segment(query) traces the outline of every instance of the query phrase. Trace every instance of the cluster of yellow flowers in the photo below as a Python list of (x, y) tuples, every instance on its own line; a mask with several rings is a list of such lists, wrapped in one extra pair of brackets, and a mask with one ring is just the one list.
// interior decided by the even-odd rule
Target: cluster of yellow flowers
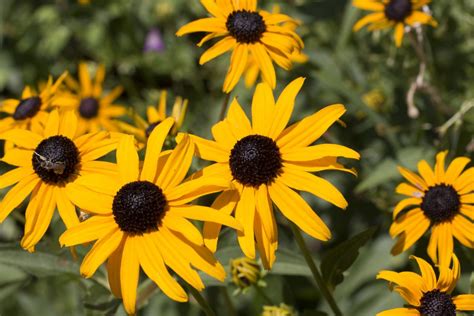
[[(50, 78), (38, 91), (26, 86), (19, 100), (9, 99), (3, 102), (0, 110), (7, 115), (0, 122), (0, 138), (6, 141), (4, 161), (14, 167), (0, 177), (0, 188), (12, 187), (0, 203), (0, 223), (26, 199), (28, 202), (22, 247), (30, 252), (46, 233), (56, 208), (67, 229), (60, 237), (59, 244), (70, 247), (95, 242), (83, 261), (80, 269), (82, 276), (91, 277), (106, 260), (110, 289), (115, 296), (121, 298), (127, 312), (134, 315), (140, 268), (166, 295), (177, 301), (187, 301), (187, 294), (167, 269), (172, 270), (195, 289), (202, 290), (205, 286), (196, 270), (200, 270), (221, 281), (225, 278), (224, 268), (214, 257), (222, 225), (235, 229), (240, 247), (247, 258), (255, 258), (257, 250), (265, 269), (272, 269), (278, 244), (278, 231), (274, 211), (274, 204), (286, 218), (312, 237), (324, 241), (331, 239), (331, 231), (298, 192), (308, 192), (344, 210), (348, 203), (336, 187), (315, 173), (326, 170), (336, 170), (356, 174), (339, 163), (338, 158), (360, 159), (359, 154), (350, 148), (335, 144), (314, 144), (346, 111), (342, 104), (330, 105), (288, 126), (304, 78), (294, 79), (275, 100), (276, 75), (273, 63), (288, 71), (293, 62), (304, 61), (303, 41), (294, 31), (299, 22), (275, 9), (273, 13), (257, 9), (257, 0), (200, 0), (211, 16), (187, 24), (177, 32), (178, 36), (194, 32), (209, 32), (198, 45), (218, 37), (224, 37), (201, 55), (201, 65), (231, 49), (230, 66), (222, 89), (229, 94), (245, 72), (247, 86), (253, 85), (260, 72), (263, 82), (257, 85), (250, 108), (251, 121), (236, 98), (231, 103), (226, 117), (212, 127), (213, 140), (180, 132), (188, 101), (176, 98), (171, 117), (166, 115), (166, 92), (162, 92), (158, 107), (147, 107), (147, 120), (132, 112), (133, 125), (118, 120), (128, 113), (125, 107), (114, 103), (123, 90), (119, 87), (104, 95), (105, 67), (97, 67), (93, 81), (85, 62), (79, 65), (79, 81), (65, 73), (55, 81)], [(421, 177), (402, 167), (399, 172), (412, 184), (402, 183), (396, 192), (409, 196), (396, 206), (390, 235), (400, 237), (393, 249), (393, 255), (406, 251), (432, 226), (428, 254), (439, 267), (440, 275), (437, 281), (432, 267), (422, 259), (416, 258), (423, 275), (382, 271), (378, 277), (399, 284), (395, 289), (406, 299), (411, 307), (383, 312), (379, 315), (434, 315), (432, 308), (444, 308), (445, 315), (454, 315), (455, 310), (474, 310), (474, 295), (450, 297), (460, 273), (459, 263), (453, 252), (453, 236), (464, 246), (474, 249), (474, 167), (462, 172), (470, 160), (464, 157), (456, 158), (446, 171), (444, 167), (446, 152), (440, 152), (433, 172), (425, 161), (418, 163)], [(429, 0), (355, 0), (353, 5), (365, 9), (380, 11), (356, 23), (356, 29), (372, 21), (374, 29), (395, 26), (397, 46), (401, 41), (405, 26), (417, 23), (434, 23), (430, 15), (418, 11)], [(194, 156), (212, 163), (187, 177)], [(192, 204), (198, 197), (219, 193), (210, 207)], [(168, 137), (175, 137), (177, 146), (167, 150), (165, 143)], [(115, 163), (99, 159), (114, 151), (116, 158)], [(203, 221), (202, 233), (189, 220)], [(89, 215), (83, 222), (79, 218), (79, 212)], [(140, 162), (138, 150), (144, 150), (144, 159)]]

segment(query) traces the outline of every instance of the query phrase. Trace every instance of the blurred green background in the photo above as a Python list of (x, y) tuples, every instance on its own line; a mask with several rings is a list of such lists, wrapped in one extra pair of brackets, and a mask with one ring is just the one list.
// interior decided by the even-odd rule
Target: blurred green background
[[(350, 205), (347, 211), (341, 211), (309, 195), (305, 197), (333, 231), (333, 240), (324, 244), (308, 238), (315, 260), (329, 262), (340, 255), (342, 262), (334, 265), (337, 269), (334, 284), (344, 280), (335, 288), (335, 296), (346, 315), (372, 315), (381, 310), (402, 306), (402, 300), (388, 289), (386, 282), (374, 280), (378, 270), (414, 268), (406, 254), (394, 258), (389, 253), (393, 243), (388, 234), (392, 208), (400, 198), (393, 190), (402, 179), (395, 167), (399, 164), (414, 170), (419, 159), (426, 159), (432, 163), (436, 151), (448, 149), (450, 158), (459, 155), (474, 156), (474, 111), (468, 112), (442, 132), (438, 129), (463, 106), (474, 103), (474, 0), (437, 0), (430, 6), (440, 27), (424, 29), (424, 49), (427, 53), (427, 81), (436, 92), (419, 91), (414, 100), (421, 113), (415, 120), (407, 116), (406, 93), (418, 73), (419, 61), (407, 37), (400, 49), (395, 48), (391, 31), (352, 33), (351, 27), (363, 13), (351, 7), (350, 0), (300, 0), (278, 1), (259, 1), (259, 6), (270, 10), (274, 4), (279, 4), (283, 12), (301, 20), (303, 24), (298, 31), (305, 41), (305, 52), (311, 59), (306, 65), (296, 65), (288, 74), (279, 68), (277, 93), (294, 78), (304, 75), (307, 79), (295, 107), (292, 120), (297, 120), (329, 104), (344, 103), (349, 111), (343, 118), (347, 128), (337, 124), (324, 136), (324, 141), (346, 145), (360, 152), (363, 160), (355, 166), (359, 171), (359, 177), (330, 172), (323, 174), (344, 193)], [(221, 57), (201, 67), (197, 61), (204, 49), (194, 46), (200, 38), (197, 34), (178, 39), (174, 34), (181, 25), (206, 14), (198, 0), (93, 0), (86, 6), (72, 0), (0, 0), (0, 99), (19, 96), (24, 85), (46, 80), (49, 74), (57, 76), (66, 69), (75, 76), (78, 62), (82, 60), (106, 64), (107, 70), (106, 87), (111, 88), (118, 84), (123, 85), (126, 91), (118, 101), (143, 113), (145, 105), (156, 104), (159, 90), (165, 88), (174, 96), (180, 95), (191, 100), (184, 130), (210, 138), (210, 127), (217, 121), (224, 94), (220, 91), (230, 56)], [(65, 230), (58, 218), (38, 248), (38, 253), (31, 255), (19, 249), (18, 241), (22, 234), (22, 210), (17, 210), (0, 228), (0, 315), (124, 315), (119, 301), (113, 299), (107, 290), (105, 273), (101, 269), (92, 280), (81, 279), (78, 273), (79, 261), (74, 261), (69, 251), (58, 247), (57, 237)], [(283, 302), (294, 307), (302, 316), (331, 314), (311, 282), (310, 273), (297, 249), (286, 221), (280, 217), (280, 246), (274, 270), (264, 277), (267, 287), (263, 289), (275, 304)], [(239, 315), (259, 315), (265, 302), (254, 290), (232, 297), (233, 284), (220, 284), (206, 277), (206, 294), (218, 315), (229, 315), (224, 290), (231, 295)], [(157, 291), (141, 302), (140, 315), (201, 315), (197, 303), (178, 304)], [(217, 256), (226, 266), (231, 258), (241, 256), (234, 234), (225, 230)], [(474, 254), (459, 247), (456, 252), (462, 260), (463, 277), (457, 289), (469, 294)], [(146, 38), (151, 29), (159, 29), (165, 48), (159, 52), (143, 52)], [(240, 83), (233, 93), (248, 112), (252, 91)], [(426, 238), (409, 251), (426, 258)], [(340, 243), (361, 233), (348, 244), (352, 251), (341, 252)], [(146, 280), (138, 291), (149, 288)], [(197, 161), (196, 169), (203, 165)]]

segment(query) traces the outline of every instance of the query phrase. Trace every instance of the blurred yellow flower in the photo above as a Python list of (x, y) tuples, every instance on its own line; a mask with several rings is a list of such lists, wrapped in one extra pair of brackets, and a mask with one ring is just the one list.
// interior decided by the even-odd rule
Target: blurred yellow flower
[(437, 23), (431, 15), (422, 9), (432, 1), (430, 0), (353, 0), (353, 6), (361, 9), (375, 12), (368, 15), (359, 20), (354, 26), (352, 30), (357, 31), (368, 24), (370, 24), (368, 28), (371, 31), (389, 28), (395, 28), (394, 38), (397, 47), (401, 46), (405, 31), (405, 26), (414, 27), (423, 24), (428, 24), (435, 27)]
[(233, 283), (239, 288), (243, 290), (253, 285), (257, 285), (257, 284), (260, 279), (261, 275), (261, 269), (259, 264), (255, 260), (245, 257), (244, 257), (231, 260), (230, 263), (231, 274)]
[(126, 108), (121, 105), (114, 104), (114, 101), (123, 93), (123, 88), (119, 85), (106, 95), (103, 90), (103, 84), (105, 77), (105, 69), (104, 65), (98, 65), (95, 74), (93, 81), (86, 62), (81, 62), (78, 67), (79, 82), (70, 76), (65, 79), (66, 86), (70, 90), (61, 92), (61, 96), (58, 100), (58, 105), (67, 109), (74, 109), (77, 113), (79, 120), (79, 124), (78, 128), (80, 133), (89, 132), (96, 132), (101, 130), (112, 131), (117, 131), (119, 130), (113, 120), (126, 114)]
[(39, 92), (35, 92), (31, 87), (26, 86), (23, 91), (20, 99), (6, 99), (0, 103), (0, 112), (3, 112), (7, 114), (6, 118), (0, 119), (0, 133), (14, 128), (31, 130), (36, 133), (41, 133), (44, 127), (45, 122), (48, 116), (48, 112), (55, 106), (58, 105), (57, 92), (67, 75), (66, 71), (54, 82), (52, 77), (50, 76), (46, 84), (41, 84), (39, 88)]
[(181, 97), (180, 96), (176, 97), (172, 108), (171, 115), (167, 116), (166, 112), (167, 98), (167, 90), (161, 90), (159, 100), (156, 106), (148, 105), (146, 112), (146, 120), (134, 112), (132, 115), (133, 119), (136, 126), (132, 126), (126, 123), (119, 121), (115, 121), (122, 131), (129, 133), (135, 136), (140, 143), (146, 144), (148, 137), (157, 125), (168, 117), (172, 118), (174, 123), (170, 133), (171, 136), (175, 136), (182, 126), (187, 112), (188, 100)]
[[(431, 226), (431, 235), (427, 250), (430, 257), (436, 263), (442, 264), (450, 260), (453, 253), (453, 237), (457, 239), (461, 244), (469, 248), (474, 248), (474, 201), (474, 166), (462, 172), (470, 161), (468, 157), (456, 157), (445, 171), (445, 159), (448, 151), (444, 151), (437, 154), (434, 170), (431, 169), (427, 162), (423, 160), (418, 163), (418, 169), (420, 176), (400, 166), (399, 171), (409, 183), (402, 183), (396, 187), (396, 192), (409, 197), (400, 201), (396, 206), (393, 213), (393, 223), (390, 228), (390, 234), (392, 238), (399, 237), (392, 250), (392, 255), (397, 255), (411, 247)], [(409, 211), (401, 213), (405, 208)]]
[(411, 272), (382, 271), (377, 275), (377, 279), (382, 279), (390, 282), (390, 287), (399, 294), (408, 303), (407, 307), (391, 309), (378, 313), (377, 316), (438, 316), (456, 316), (456, 311), (474, 311), (474, 294), (464, 294), (453, 296), (452, 293), (460, 276), (460, 268), (458, 258), (454, 254), (452, 257), (452, 266), (450, 267), (451, 258), (446, 265), (438, 265), (439, 275), (437, 279), (435, 272), (430, 264), (423, 259), (413, 256), (411, 258), (416, 260), (422, 275)]
[(223, 92), (230, 93), (238, 82), (247, 67), (248, 60), (251, 55), (261, 72), (264, 81), (274, 90), (276, 83), (276, 76), (273, 62), (285, 69), (289, 69), (292, 62), (289, 58), (294, 51), (300, 51), (304, 45), (301, 39), (291, 28), (283, 24), (294, 20), (285, 14), (275, 14), (261, 10), (257, 10), (257, 0), (236, 1), (228, 0), (201, 0), (202, 4), (212, 16), (194, 21), (180, 28), (176, 34), (180, 36), (196, 32), (209, 32), (198, 45), (199, 47), (209, 40), (224, 36), (221, 40), (206, 51), (200, 58), (201, 65), (233, 49), (228, 71), (223, 86)]
[(289, 306), (285, 304), (282, 303), (278, 306), (264, 306), (263, 309), (261, 316), (296, 316), (297, 314), (292, 307)]

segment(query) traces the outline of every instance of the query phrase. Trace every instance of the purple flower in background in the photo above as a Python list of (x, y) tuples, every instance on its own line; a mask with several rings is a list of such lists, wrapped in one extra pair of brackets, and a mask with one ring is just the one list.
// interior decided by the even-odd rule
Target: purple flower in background
[(162, 36), (161, 32), (156, 28), (151, 28), (146, 37), (143, 50), (145, 51), (143, 52), (160, 52), (164, 51), (165, 47)]

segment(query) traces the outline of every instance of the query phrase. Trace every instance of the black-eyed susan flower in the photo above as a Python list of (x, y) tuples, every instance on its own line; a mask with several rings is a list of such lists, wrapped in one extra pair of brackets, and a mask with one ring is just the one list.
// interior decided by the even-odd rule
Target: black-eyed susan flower
[[(467, 157), (456, 157), (445, 171), (445, 159), (448, 151), (444, 151), (437, 154), (434, 170), (427, 163), (424, 159), (417, 164), (420, 176), (400, 166), (399, 171), (410, 183), (402, 183), (395, 188), (397, 193), (409, 196), (397, 204), (393, 213), (394, 221), (390, 228), (390, 234), (392, 238), (399, 237), (392, 250), (392, 254), (397, 255), (409, 248), (431, 228), (431, 235), (427, 250), (429, 255), (433, 261), (440, 264), (444, 261), (449, 261), (453, 252), (453, 237), (466, 247), (474, 248), (474, 224), (470, 221), (474, 219), (474, 179), (474, 166), (462, 172), (470, 161)], [(409, 210), (402, 213), (405, 209)]]
[[(295, 99), (304, 82), (303, 77), (290, 82), (275, 103), (271, 87), (266, 83), (258, 84), (252, 102), (252, 125), (236, 99), (231, 104), (226, 118), (213, 126), (212, 133), (215, 141), (206, 140), (196, 136), (191, 136), (196, 145), (197, 155), (204, 159), (217, 162), (201, 171), (203, 175), (211, 174), (225, 178), (231, 183), (231, 189), (225, 191), (218, 196), (212, 206), (226, 214), (234, 213), (236, 219), (243, 224), (244, 230), (238, 233), (238, 241), (243, 252), (249, 258), (255, 258), (255, 241), (265, 268), (270, 269), (275, 259), (275, 252), (278, 246), (277, 230), (272, 200), (280, 210), (283, 215), (312, 237), (322, 240), (328, 240), (332, 233), (321, 219), (295, 190), (308, 192), (341, 208), (347, 208), (347, 202), (341, 193), (329, 181), (310, 173), (325, 170), (338, 170), (354, 172), (337, 163), (337, 157), (359, 159), (359, 153), (341, 145), (329, 144), (310, 145), (322, 136), (330, 126), (342, 116), (345, 111), (344, 105), (338, 104), (329, 106), (286, 128), (293, 110)], [(205, 223), (204, 234), (206, 245), (212, 250), (216, 251), (216, 245), (221, 226), (216, 224)]]
[(201, 291), (204, 287), (203, 282), (191, 265), (220, 280), (224, 280), (225, 274), (222, 266), (204, 245), (201, 233), (188, 219), (210, 221), (241, 229), (240, 225), (231, 217), (208, 207), (187, 204), (202, 195), (222, 190), (228, 184), (213, 176), (183, 182), (192, 161), (194, 148), (187, 136), (173, 151), (161, 151), (165, 139), (174, 122), (170, 117), (156, 127), (149, 137), (144, 161), (141, 168), (133, 136), (127, 135), (120, 140), (117, 151), (118, 179), (96, 175), (83, 177), (82, 182), (93, 186), (102, 196), (89, 198), (90, 204), (81, 207), (92, 212), (96, 211), (95, 203), (103, 205), (104, 209), (98, 209), (103, 214), (94, 216), (65, 232), (60, 238), (61, 245), (72, 246), (98, 240), (84, 259), (80, 269), (82, 275), (90, 278), (106, 259), (110, 286), (114, 295), (122, 298), (127, 313), (134, 314), (137, 288), (140, 268), (171, 298), (177, 301), (187, 301), (187, 295), (183, 289), (168, 271), (167, 266), (193, 287)]
[(430, 0), (353, 0), (353, 6), (364, 10), (375, 11), (361, 19), (353, 26), (354, 32), (369, 24), (368, 29), (371, 31), (389, 28), (394, 28), (394, 38), (397, 46), (401, 46), (405, 31), (405, 27), (415, 27), (424, 24), (428, 24), (435, 27), (437, 23), (431, 15), (422, 9), (432, 1)]
[(232, 54), (230, 61), (230, 66), (223, 85), (223, 91), (227, 93), (231, 92), (244, 72), (250, 55), (254, 58), (262, 74), (262, 78), (274, 90), (276, 83), (276, 77), (273, 62), (287, 70), (291, 64), (290, 56), (295, 50), (300, 51), (303, 47), (303, 43), (300, 37), (290, 28), (281, 24), (294, 20), (285, 14), (275, 14), (261, 10), (257, 10), (257, 0), (240, 1), (226, 0), (201, 0), (202, 4), (212, 16), (194, 21), (180, 28), (177, 33), (178, 36), (196, 32), (209, 32), (198, 45), (199, 47), (209, 40), (219, 37), (225, 37), (204, 52), (200, 59), (201, 65), (231, 50)]
[(54, 82), (51, 75), (45, 85), (44, 83), (37, 93), (33, 88), (26, 86), (23, 91), (20, 99), (7, 99), (0, 103), (0, 112), (4, 112), (8, 115), (0, 121), (0, 133), (14, 128), (31, 130), (37, 133), (41, 133), (42, 130), (49, 111), (53, 105), (57, 105), (56, 93), (58, 89), (67, 75), (67, 73), (64, 73)]
[(96, 132), (101, 130), (112, 131), (118, 131), (118, 127), (114, 124), (114, 120), (126, 113), (126, 108), (120, 105), (114, 104), (115, 100), (120, 96), (123, 90), (122, 86), (117, 86), (108, 93), (104, 93), (103, 84), (105, 77), (105, 69), (104, 65), (98, 65), (96, 70), (94, 79), (92, 79), (87, 63), (81, 62), (78, 67), (79, 82), (70, 76), (65, 79), (66, 86), (71, 90), (62, 93), (62, 97), (58, 101), (58, 105), (67, 108), (72, 108), (76, 110), (79, 120), (78, 128), (80, 133), (91, 132)]
[(457, 257), (453, 255), (451, 265), (451, 259), (444, 265), (438, 266), (439, 274), (437, 279), (435, 272), (430, 264), (424, 260), (420, 258), (412, 256), (417, 262), (422, 275), (412, 272), (404, 272), (382, 271), (377, 275), (377, 279), (383, 279), (389, 281), (393, 290), (400, 294), (407, 303), (407, 307), (391, 309), (378, 313), (377, 316), (456, 316), (456, 311), (474, 311), (474, 294), (464, 294), (453, 296), (452, 293), (460, 276), (460, 266)]
[[(73, 111), (68, 111), (60, 116), (57, 110), (53, 110), (48, 116), (44, 128), (40, 134), (21, 129), (13, 129), (0, 134), (0, 138), (11, 142), (16, 146), (7, 151), (2, 161), (17, 167), (12, 170), (0, 176), (0, 188), (4, 188), (14, 185), (8, 192), (0, 203), (0, 222), (3, 222), (8, 215), (26, 199), (30, 196), (25, 215), (26, 219), (24, 236), (21, 241), (21, 246), (29, 251), (34, 251), (34, 247), (44, 235), (50, 223), (56, 208), (66, 227), (72, 227), (79, 223), (75, 206), (90, 205), (89, 198), (95, 193), (90, 191), (87, 186), (77, 185), (83, 175), (92, 174), (116, 174), (115, 165), (97, 160), (117, 147), (117, 140), (110, 138), (107, 132), (81, 135), (77, 133), (77, 119)], [(99, 202), (96, 211), (100, 213), (103, 202)]]
[(253, 259), (245, 257), (230, 260), (230, 266), (232, 281), (239, 289), (244, 290), (248, 288), (253, 285), (257, 285), (261, 277), (261, 268), (259, 264)]
[(175, 136), (183, 124), (188, 106), (188, 100), (181, 97), (180, 96), (176, 97), (172, 108), (171, 115), (168, 116), (166, 112), (167, 98), (167, 90), (162, 90), (160, 94), (159, 100), (156, 106), (149, 105), (146, 110), (146, 120), (135, 113), (133, 115), (133, 119), (136, 126), (133, 126), (123, 122), (117, 121), (117, 123), (120, 129), (135, 136), (140, 143), (146, 144), (147, 140), (151, 133), (157, 125), (168, 117), (172, 118), (174, 122), (173, 126), (170, 132), (170, 135)]

